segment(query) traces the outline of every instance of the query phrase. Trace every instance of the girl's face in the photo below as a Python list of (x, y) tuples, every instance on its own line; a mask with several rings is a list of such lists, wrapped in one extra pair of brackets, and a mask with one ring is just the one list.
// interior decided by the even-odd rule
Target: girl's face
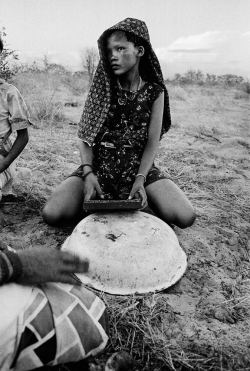
[(108, 60), (115, 75), (118, 76), (122, 75), (130, 71), (138, 69), (140, 57), (140, 52), (138, 48), (131, 42), (127, 40), (126, 35), (122, 32), (114, 32), (107, 40), (107, 52)]

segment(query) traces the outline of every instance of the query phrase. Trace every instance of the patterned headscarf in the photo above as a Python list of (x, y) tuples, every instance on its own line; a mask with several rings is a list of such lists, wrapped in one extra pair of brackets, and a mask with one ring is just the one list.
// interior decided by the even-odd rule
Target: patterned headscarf
[(125, 31), (138, 37), (142, 42), (145, 49), (145, 54), (140, 62), (139, 69), (140, 74), (144, 80), (158, 83), (164, 90), (164, 97), (165, 95), (162, 129), (161, 136), (168, 131), (171, 124), (168, 93), (164, 83), (164, 81), (160, 65), (157, 57), (151, 46), (148, 30), (144, 21), (132, 18), (126, 18), (126, 19), (113, 26), (105, 31), (98, 40), (98, 45), (100, 58), (89, 93), (87, 97), (83, 113), (79, 125), (78, 134), (79, 138), (86, 142), (92, 147), (96, 136), (104, 122), (110, 109), (111, 97), (112, 74), (106, 55), (106, 42), (109, 35), (115, 31)]

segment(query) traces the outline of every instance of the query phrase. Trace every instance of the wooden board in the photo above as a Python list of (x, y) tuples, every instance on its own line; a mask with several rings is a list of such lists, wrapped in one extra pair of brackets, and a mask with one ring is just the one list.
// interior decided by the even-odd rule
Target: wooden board
[(83, 204), (83, 210), (86, 211), (96, 211), (105, 210), (109, 211), (116, 210), (138, 210), (142, 208), (141, 200), (133, 199), (131, 200), (93, 200), (85, 201)]

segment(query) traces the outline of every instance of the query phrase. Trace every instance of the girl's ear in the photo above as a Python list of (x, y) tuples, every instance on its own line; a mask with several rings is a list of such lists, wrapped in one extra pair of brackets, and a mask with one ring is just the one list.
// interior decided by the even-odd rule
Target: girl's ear
[(138, 56), (142, 57), (144, 55), (145, 51), (144, 47), (142, 46), (138, 46)]

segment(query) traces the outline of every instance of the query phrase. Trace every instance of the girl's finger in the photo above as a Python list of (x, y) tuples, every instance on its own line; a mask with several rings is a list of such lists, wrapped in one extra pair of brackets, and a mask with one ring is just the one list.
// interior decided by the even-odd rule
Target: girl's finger
[(145, 207), (147, 206), (147, 198), (146, 194), (144, 194), (142, 202), (142, 206)]
[(138, 199), (142, 199), (142, 196), (140, 192), (141, 191), (137, 191), (134, 195), (135, 198)]
[(129, 195), (128, 200), (131, 200), (133, 198), (135, 194), (133, 190), (132, 189)]
[(104, 197), (102, 190), (98, 182), (96, 185), (96, 191), (98, 195), (102, 200)]
[(144, 206), (145, 202), (146, 204), (147, 198), (146, 194), (144, 190), (142, 191), (141, 189), (140, 193), (142, 197), (142, 203)]
[(84, 201), (89, 201), (91, 198), (91, 193), (89, 192), (87, 192), (84, 197)]

